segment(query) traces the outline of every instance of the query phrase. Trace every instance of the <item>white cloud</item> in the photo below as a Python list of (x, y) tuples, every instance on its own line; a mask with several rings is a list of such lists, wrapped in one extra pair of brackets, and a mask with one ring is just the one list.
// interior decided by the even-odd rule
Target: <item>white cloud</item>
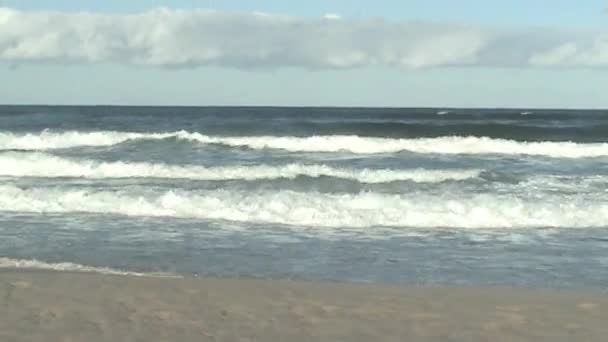
[(330, 20), (337, 20), (341, 19), (341, 16), (337, 14), (333, 13), (328, 13), (324, 15), (324, 18)]
[(331, 14), (318, 18), (302, 18), (261, 13), (240, 14), (203, 10), (182, 10), (156, 9), (133, 15), (113, 15), (89, 13), (25, 12), (0, 7), (0, 60), (14, 64), (29, 63), (95, 63), (100, 62), (171, 67), (192, 67), (207, 65), (243, 68), (271, 68), (291, 66), (316, 69), (323, 68), (348, 68), (372, 65), (390, 65), (411, 67), (460, 66), (558, 67), (608, 67), (608, 35), (600, 33), (566, 33), (555, 30), (503, 31), (457, 25), (419, 22), (390, 22), (378, 19), (350, 19)]

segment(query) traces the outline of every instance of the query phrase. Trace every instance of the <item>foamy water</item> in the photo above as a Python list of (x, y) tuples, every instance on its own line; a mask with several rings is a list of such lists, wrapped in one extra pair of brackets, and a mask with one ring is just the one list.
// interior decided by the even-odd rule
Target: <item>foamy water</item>
[(526, 199), (513, 195), (477, 195), (473, 196), (448, 194), (437, 196), (417, 194), (405, 195), (376, 194), (372, 193), (346, 194), (303, 193), (290, 191), (232, 192), (223, 190), (202, 192), (170, 191), (152, 195), (141, 195), (120, 191), (108, 191), (49, 189), (22, 189), (11, 186), (2, 186), (0, 190), (0, 205), (4, 211), (43, 213), (93, 213), (137, 216), (191, 218), (314, 227), (369, 227), (380, 226), (403, 227), (506, 228), (541, 227), (603, 227), (608, 221), (608, 203), (594, 201), (581, 196), (560, 197), (552, 196)]
[(130, 276), (145, 277), (164, 277), (175, 278), (180, 276), (160, 273), (142, 273), (138, 272), (124, 271), (107, 267), (97, 267), (89, 266), (68, 262), (50, 263), (33, 259), (15, 259), (0, 257), (0, 269), (33, 270), (58, 271), (86, 273), (94, 273), (108, 275)]
[(117, 162), (101, 162), (90, 160), (80, 160), (63, 158), (44, 153), (5, 153), (0, 155), (0, 176), (25, 177), (71, 177), (94, 178), (160, 178), (206, 180), (244, 180), (294, 178), (301, 176), (316, 177), (326, 176), (359, 181), (365, 183), (381, 183), (397, 181), (427, 182), (432, 183), (454, 180), (463, 180), (478, 177), (483, 170), (467, 169), (442, 170), (410, 169), (401, 170), (381, 169), (358, 169), (336, 168), (321, 164), (302, 164), (298, 163), (276, 166), (259, 165), (253, 166), (210, 167), (194, 166), (178, 166), (159, 163)]
[(37, 134), (26, 134), (0, 133), (0, 149), (43, 150), (79, 147), (84, 146), (110, 146), (134, 140), (155, 140), (178, 139), (200, 144), (217, 144), (235, 147), (245, 147), (253, 149), (279, 149), (294, 152), (348, 152), (358, 154), (394, 153), (404, 151), (418, 153), (478, 155), (477, 154), (529, 155), (559, 158), (584, 158), (608, 156), (608, 143), (597, 143), (581, 144), (569, 141), (561, 142), (524, 142), (502, 139), (493, 139), (488, 137), (456, 136), (410, 139), (396, 139), (333, 135), (327, 136), (296, 137), (286, 136), (242, 136), (236, 137), (212, 136), (186, 131), (143, 133), (111, 131), (87, 132), (60, 132), (44, 131)]
[(605, 238), (608, 227), (608, 117), (600, 112), (530, 110), (247, 108), (12, 107), (0, 107), (0, 268), (58, 270), (122, 275), (179, 274), (203, 274), (223, 276), (277, 277), (419, 284), (573, 286), (602, 287), (608, 277)]

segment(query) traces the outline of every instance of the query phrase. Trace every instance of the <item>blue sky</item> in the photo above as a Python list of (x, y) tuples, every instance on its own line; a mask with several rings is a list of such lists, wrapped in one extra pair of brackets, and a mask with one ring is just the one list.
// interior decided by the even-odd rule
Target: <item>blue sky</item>
[(152, 0), (111, 0), (95, 1), (63, 0), (3, 0), (0, 4), (10, 7), (28, 10), (99, 11), (119, 13), (133, 13), (160, 6), (185, 9), (204, 8), (232, 11), (262, 11), (298, 15), (321, 15), (327, 13), (337, 13), (342, 15), (359, 17), (378, 16), (399, 20), (412, 19), (478, 23), (493, 25), (531, 25), (569, 27), (608, 27), (608, 21), (604, 9), (608, 8), (608, 0), (510, 0), (506, 1), (494, 0), (356, 0), (308, 0), (304, 1), (274, 0), (174, 0), (168, 1)]
[[(0, 103), (218, 105), (441, 106), (540, 107), (577, 107), (608, 108), (608, 53), (602, 40), (608, 32), (608, 1), (536, 0), (489, 1), (475, 0), (380, 0), (242, 1), (228, 0), (176, 1), (112, 0), (100, 1), (36, 0), (0, 0), (0, 6), (18, 10), (19, 19), (5, 25), (13, 35), (9, 44), (23, 44), (18, 55), (7, 46), (2, 56), (2, 27), (0, 23)], [(72, 13), (68, 20), (80, 23), (75, 13), (82, 11), (110, 14), (119, 19), (126, 14), (138, 14), (158, 7), (180, 8), (189, 11), (200, 8), (250, 15), (254, 11), (287, 15), (302, 20), (300, 24), (313, 30), (319, 24), (311, 20), (328, 13), (340, 14), (344, 19), (325, 32), (334, 39), (321, 46), (308, 46), (316, 37), (286, 32), (277, 41), (293, 40), (276, 56), (262, 60), (252, 55), (254, 49), (265, 50), (277, 42), (251, 44), (275, 34), (256, 18), (218, 16), (213, 27), (222, 26), (216, 34), (203, 22), (197, 32), (184, 31), (177, 15), (170, 14), (169, 34), (190, 33), (196, 38), (179, 40), (179, 49), (166, 54), (167, 47), (172, 47), (171, 39), (151, 42), (146, 51), (157, 48), (160, 52), (148, 56), (134, 50), (121, 55), (106, 53), (107, 42), (90, 50), (74, 55), (81, 45), (68, 46), (69, 39), (43, 50), (48, 42), (32, 40), (35, 30), (52, 31), (55, 27), (45, 27), (27, 14), (54, 12)], [(403, 37), (415, 37), (417, 49), (407, 46), (381, 54), (374, 51), (381, 40), (385, 46), (402, 43)], [(360, 21), (383, 17), (392, 23), (388, 31), (396, 33), (389, 37), (385, 26), (360, 28)], [(230, 43), (214, 50), (196, 40), (202, 33), (207, 39)], [(474, 33), (464, 29), (455, 36), (444, 37), (461, 27), (474, 27)], [(96, 32), (106, 39), (125, 32)], [(497, 38), (486, 38), (496, 30), (501, 30)], [(198, 25), (196, 20), (207, 20), (193, 17), (188, 23)], [(322, 50), (319, 56), (309, 56), (317, 50)], [(253, 24), (256, 33), (246, 32)], [(31, 20), (33, 28), (23, 29)], [(79, 31), (76, 23), (68, 29)], [(93, 30), (104, 30), (101, 23)], [(403, 29), (402, 23), (414, 23)], [(444, 59), (435, 59), (449, 53)], [(398, 54), (398, 63), (392, 56)], [(335, 58), (337, 51), (343, 54)]]

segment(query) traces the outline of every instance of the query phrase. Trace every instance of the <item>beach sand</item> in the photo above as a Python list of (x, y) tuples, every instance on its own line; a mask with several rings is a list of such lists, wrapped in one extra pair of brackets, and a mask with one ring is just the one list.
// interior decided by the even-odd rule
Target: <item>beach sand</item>
[(178, 279), (37, 271), (2, 270), (0, 274), (0, 341), (91, 341), (401, 341), (608, 341), (608, 296), (598, 293), (497, 288), (403, 288), (382, 286), (266, 280), (191, 278)]

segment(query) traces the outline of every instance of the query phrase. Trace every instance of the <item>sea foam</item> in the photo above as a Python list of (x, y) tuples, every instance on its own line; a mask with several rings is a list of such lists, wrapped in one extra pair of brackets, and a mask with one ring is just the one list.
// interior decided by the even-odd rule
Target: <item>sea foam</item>
[(405, 194), (385, 194), (364, 192), (355, 194), (335, 194), (312, 192), (298, 192), (287, 190), (251, 192), (218, 190), (204, 191), (160, 191), (155, 193), (135, 194), (127, 190), (113, 191), (55, 188), (22, 188), (6, 185), (0, 187), (0, 210), (7, 212), (50, 213), (87, 213), (138, 216), (186, 218), (312, 227), (345, 227), (371, 229), (375, 226), (388, 227), (409, 227), (502, 228), (555, 227), (572, 228), (608, 226), (608, 203), (598, 198), (573, 195), (568, 196), (547, 194), (540, 197), (528, 197), (511, 194), (460, 194), (456, 193), (428, 194), (409, 193)]
[(446, 169), (442, 170), (410, 169), (393, 170), (389, 169), (360, 169), (336, 168), (321, 164), (301, 164), (297, 163), (274, 166), (266, 165), (207, 167), (191, 165), (187, 166), (178, 166), (159, 163), (127, 162), (104, 162), (88, 160), (75, 160), (38, 152), (27, 153), (21, 152), (6, 152), (0, 154), (0, 176), (23, 177), (78, 177), (99, 179), (104, 178), (156, 178), (179, 179), (212, 180), (242, 180), (275, 179), (283, 178), (292, 179), (300, 176), (317, 177), (325, 176), (358, 181), (364, 183), (383, 183), (397, 181), (409, 181), (423, 183), (433, 183), (454, 180), (464, 180), (478, 177), (483, 170), (475, 169)]
[(446, 154), (484, 154), (529, 155), (561, 158), (608, 157), (608, 143), (545, 142), (530, 142), (469, 136), (465, 137), (453, 136), (430, 138), (404, 139), (381, 138), (341, 135), (300, 137), (282, 136), (210, 136), (195, 132), (182, 131), (161, 133), (145, 133), (109, 131), (83, 132), (72, 131), (64, 132), (44, 131), (40, 133), (17, 134), (13, 133), (0, 133), (0, 149), (42, 150), (88, 146), (110, 146), (133, 140), (160, 140), (172, 138), (202, 144), (217, 144), (232, 147), (244, 147), (252, 149), (280, 149), (293, 152), (346, 152), (360, 154), (394, 153), (404, 151), (419, 153)]
[(96, 267), (83, 265), (69, 262), (51, 263), (46, 262), (33, 259), (15, 259), (3, 257), (0, 257), (0, 269), (24, 269), (37, 270), (60, 271), (86, 273), (95, 273), (109, 275), (136, 276), (141, 277), (169, 277), (173, 278), (179, 276), (166, 273), (145, 273), (126, 271), (105, 267)]

